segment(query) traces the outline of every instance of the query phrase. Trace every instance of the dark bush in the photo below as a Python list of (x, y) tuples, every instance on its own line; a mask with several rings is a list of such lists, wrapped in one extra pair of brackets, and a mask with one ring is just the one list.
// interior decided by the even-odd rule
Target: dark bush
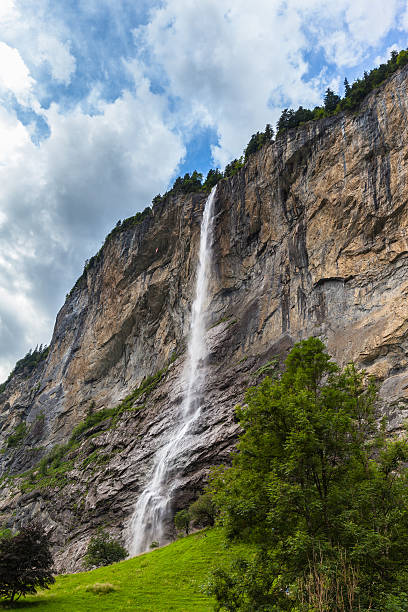
[(39, 523), (33, 522), (22, 528), (18, 535), (12, 536), (0, 537), (0, 597), (7, 599), (11, 602), (27, 595), (36, 593), (37, 588), (48, 588), (55, 580), (52, 574), (52, 566), (53, 562), (49, 546), (49, 541), (43, 529)]
[(92, 537), (88, 545), (85, 557), (85, 567), (101, 566), (105, 566), (122, 560), (126, 558), (128, 554), (126, 549), (116, 540), (107, 534), (104, 530), (100, 529), (95, 536)]

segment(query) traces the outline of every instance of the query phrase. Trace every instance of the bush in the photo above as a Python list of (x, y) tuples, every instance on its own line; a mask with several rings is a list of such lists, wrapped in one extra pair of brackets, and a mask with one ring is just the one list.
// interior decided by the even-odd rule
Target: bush
[(104, 530), (100, 529), (97, 533), (97, 535), (92, 537), (88, 545), (85, 557), (85, 566), (89, 568), (95, 566), (97, 567), (109, 565), (122, 560), (126, 558), (128, 554), (126, 549), (116, 540), (110, 537)]
[(88, 592), (91, 592), (95, 594), (107, 594), (117, 590), (111, 583), (95, 583), (92, 585), (88, 585), (85, 590)]
[(207, 526), (213, 526), (215, 522), (216, 512), (216, 507), (213, 499), (211, 493), (207, 492), (199, 496), (196, 501), (192, 503), (189, 509), (189, 513), (191, 521), (195, 524), (202, 527)]
[(174, 522), (176, 529), (180, 532), (184, 531), (187, 536), (189, 533), (190, 520), (190, 515), (188, 511), (189, 510), (184, 509), (178, 512), (177, 512), (174, 518)]
[(35, 594), (38, 587), (48, 589), (50, 584), (55, 582), (52, 572), (52, 566), (53, 562), (49, 547), (49, 541), (43, 529), (39, 523), (33, 522), (23, 527), (17, 535), (13, 536), (0, 537), (0, 597), (4, 598), (11, 602), (29, 594)]
[(27, 434), (27, 427), (25, 422), (22, 422), (15, 428), (14, 433), (9, 436), (6, 441), (7, 448), (14, 448), (20, 445), (26, 436)]

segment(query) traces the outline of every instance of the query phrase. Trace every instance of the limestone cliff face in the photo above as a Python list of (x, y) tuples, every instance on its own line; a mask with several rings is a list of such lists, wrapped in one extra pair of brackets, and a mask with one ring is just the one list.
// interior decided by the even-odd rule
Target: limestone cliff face
[[(233, 410), (248, 386), (257, 382), (257, 369), (275, 356), (282, 360), (293, 342), (311, 335), (321, 336), (338, 362), (354, 361), (378, 377), (383, 405), (391, 411), (393, 428), (399, 427), (408, 410), (408, 202), (408, 71), (404, 68), (366, 99), (359, 112), (309, 123), (287, 133), (254, 155), (235, 177), (220, 182), (217, 188), (210, 326), (207, 336), (211, 351), (203, 412), (192, 456), (180, 468), (181, 475), (174, 507), (181, 508), (199, 491), (211, 465), (227, 461), (238, 432)], [(154, 454), (177, 415), (182, 397), (181, 376), (197, 258), (200, 225), (205, 195), (172, 196), (154, 208), (154, 214), (136, 227), (117, 233), (71, 293), (57, 317), (49, 355), (30, 378), (13, 377), (0, 398), (0, 442), (5, 450), (0, 456), (3, 489), (0, 495), (0, 520), (14, 526), (29, 515), (40, 514), (50, 530), (60, 570), (80, 568), (80, 560), (89, 537), (99, 525), (108, 523), (118, 536), (124, 533), (138, 494), (149, 477)], [(113, 421), (109, 418), (83, 434), (78, 447), (64, 458), (71, 463), (62, 477), (41, 484), (37, 472), (21, 493), (21, 479), (8, 478), (30, 468), (57, 444), (64, 444), (89, 411), (115, 406), (147, 377), (164, 368), (159, 385), (138, 396), (132, 410), (125, 410)], [(7, 449), (5, 440), (23, 420), (29, 431), (21, 446)]]

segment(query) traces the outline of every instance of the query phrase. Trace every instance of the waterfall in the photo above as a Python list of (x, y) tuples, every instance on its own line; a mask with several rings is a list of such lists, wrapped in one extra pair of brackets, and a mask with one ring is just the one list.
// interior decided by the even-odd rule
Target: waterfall
[(184, 397), (181, 406), (178, 422), (169, 432), (168, 440), (158, 451), (154, 457), (152, 477), (139, 497), (130, 523), (129, 554), (133, 556), (147, 550), (154, 540), (163, 545), (165, 536), (165, 524), (169, 517), (172, 494), (177, 478), (177, 461), (188, 456), (189, 451), (188, 438), (201, 413), (201, 395), (205, 374), (205, 365), (207, 350), (205, 338), (206, 320), (206, 310), (208, 299), (208, 285), (211, 262), (211, 247), (213, 211), (216, 188), (214, 186), (205, 204), (201, 228), (199, 254), (196, 281), (195, 296), (192, 308), (186, 365), (183, 374)]

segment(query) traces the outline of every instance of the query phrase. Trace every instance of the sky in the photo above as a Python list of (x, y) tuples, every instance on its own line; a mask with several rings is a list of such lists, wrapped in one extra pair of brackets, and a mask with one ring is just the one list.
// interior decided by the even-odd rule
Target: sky
[(165, 192), (177, 176), (197, 169), (205, 174), (211, 166), (223, 168), (231, 159), (240, 156), (251, 135), (269, 123), (274, 125), (284, 107), (312, 107), (321, 103), (327, 86), (342, 95), (345, 76), (351, 81), (390, 57), (391, 50), (408, 48), (408, 0), (149, 0), (0, 0), (0, 382), (5, 379), (16, 361), (31, 348), (50, 341), (56, 315), (87, 260), (97, 251), (116, 222), (146, 208), (156, 194)]

